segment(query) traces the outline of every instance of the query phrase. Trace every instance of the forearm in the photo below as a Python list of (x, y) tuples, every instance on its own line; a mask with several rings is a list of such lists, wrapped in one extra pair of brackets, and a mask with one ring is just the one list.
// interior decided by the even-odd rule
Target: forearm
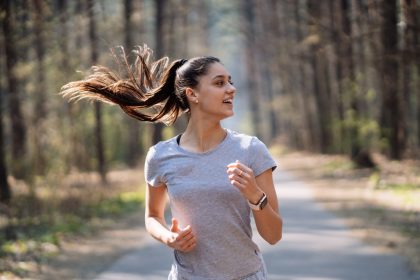
[(276, 243), (281, 240), (282, 236), (282, 227), (283, 223), (282, 219), (278, 213), (278, 212), (274, 211), (270, 204), (267, 204), (265, 208), (259, 211), (253, 210), (253, 213), (258, 232), (263, 238), (265, 240), (272, 245)]
[(170, 230), (167, 228), (166, 223), (163, 218), (153, 217), (146, 217), (145, 222), (146, 228), (150, 235), (154, 238), (163, 243), (167, 245), (171, 234)]

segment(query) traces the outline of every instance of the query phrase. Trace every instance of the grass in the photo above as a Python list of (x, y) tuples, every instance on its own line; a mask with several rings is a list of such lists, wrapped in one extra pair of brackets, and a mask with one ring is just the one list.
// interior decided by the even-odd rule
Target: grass
[[(119, 180), (106, 186), (96, 182), (88, 182), (80, 187), (80, 179), (76, 186), (71, 184), (61, 186), (57, 189), (53, 189), (48, 186), (40, 187), (37, 194), (22, 191), (15, 194), (12, 202), (8, 209), (9, 214), (0, 213), (0, 279), (18, 279), (40, 269), (41, 265), (60, 253), (60, 245), (64, 239), (95, 234), (100, 229), (113, 223), (117, 218), (141, 209), (144, 204), (144, 187), (138, 187), (139, 183)], [(135, 178), (143, 178), (138, 176), (138, 170)]]
[(400, 192), (404, 192), (411, 191), (420, 190), (420, 186), (419, 184), (409, 183), (394, 184), (390, 183), (391, 184), (385, 184), (382, 186), (379, 187), (382, 189), (386, 189), (394, 191), (397, 193)]
[(330, 172), (346, 170), (350, 170), (355, 169), (355, 166), (353, 162), (349, 160), (337, 159), (335, 159), (325, 164), (323, 167), (326, 172)]

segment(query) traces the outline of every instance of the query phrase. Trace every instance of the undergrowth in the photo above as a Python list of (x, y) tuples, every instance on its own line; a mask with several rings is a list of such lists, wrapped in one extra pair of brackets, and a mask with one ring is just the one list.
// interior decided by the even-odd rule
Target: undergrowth
[(59, 254), (61, 244), (65, 239), (91, 235), (114, 222), (117, 218), (141, 209), (144, 202), (144, 193), (143, 189), (128, 181), (125, 185), (124, 181), (104, 186), (88, 184), (82, 187), (63, 186), (60, 190), (48, 188), (40, 188), (38, 193), (28, 192), (15, 193), (13, 200), (8, 206), (2, 205), (0, 215), (0, 279), (16, 279), (27, 276), (29, 272), (40, 271), (43, 263)]

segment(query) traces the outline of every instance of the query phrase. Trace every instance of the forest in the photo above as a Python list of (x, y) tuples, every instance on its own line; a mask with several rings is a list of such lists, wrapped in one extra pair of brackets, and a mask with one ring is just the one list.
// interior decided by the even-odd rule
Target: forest
[(420, 0), (201, 0), (126, 0), (122, 1), (100, 0), (2, 0), (0, 14), (0, 213), (1, 242), (44, 232), (42, 228), (57, 222), (56, 211), (75, 211), (72, 217), (92, 215), (87, 208), (80, 209), (78, 200), (102, 188), (96, 201), (116, 202), (102, 192), (112, 192), (112, 171), (122, 172), (129, 169), (141, 170), (145, 155), (152, 144), (174, 136), (184, 129), (186, 121), (183, 117), (173, 125), (142, 123), (128, 117), (118, 107), (96, 102), (69, 102), (59, 94), (62, 86), (69, 82), (82, 79), (90, 73), (92, 65), (103, 65), (118, 70), (113, 54), (121, 54), (122, 46), (130, 59), (134, 58), (130, 50), (145, 44), (153, 49), (155, 58), (168, 56), (170, 60), (206, 55), (219, 57), (230, 72), (238, 90), (234, 117), (225, 121), (225, 126), (238, 131), (256, 135), (268, 145), (281, 143), (291, 149), (307, 151), (314, 153), (347, 155), (357, 168), (374, 168), (376, 164), (371, 154), (380, 154), (392, 160), (420, 159)]

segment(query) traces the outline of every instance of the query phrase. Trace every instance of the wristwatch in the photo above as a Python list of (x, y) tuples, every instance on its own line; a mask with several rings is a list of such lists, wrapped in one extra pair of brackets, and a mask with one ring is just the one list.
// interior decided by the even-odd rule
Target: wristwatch
[(248, 202), (249, 207), (253, 210), (259, 211), (263, 209), (267, 204), (268, 203), (268, 199), (265, 193), (263, 193), (263, 195), (256, 204), (254, 204), (249, 201)]

